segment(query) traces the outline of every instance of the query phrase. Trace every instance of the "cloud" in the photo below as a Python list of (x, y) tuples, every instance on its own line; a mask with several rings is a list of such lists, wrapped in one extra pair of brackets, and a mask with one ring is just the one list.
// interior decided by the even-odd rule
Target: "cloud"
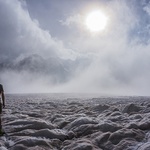
[[(148, 77), (150, 73), (150, 69), (148, 64), (150, 64), (149, 57), (150, 53), (148, 49), (150, 48), (149, 40), (149, 35), (142, 34), (138, 35), (138, 33), (143, 32), (142, 30), (145, 30), (145, 34), (148, 30), (149, 23), (145, 20), (148, 19), (147, 15), (143, 11), (143, 5), (135, 2), (137, 1), (133, 1), (135, 8), (131, 7), (130, 3), (123, 1), (116, 1), (118, 0), (108, 2), (105, 10), (109, 16), (109, 23), (107, 31), (103, 33), (89, 37), (89, 34), (78, 35), (77, 39), (73, 38), (75, 42), (73, 47), (77, 47), (78, 50), (84, 53), (90, 52), (95, 54), (95, 59), (86, 71), (82, 72), (78, 77), (69, 83), (66, 87), (66, 91), (70, 90), (79, 91), (96, 92), (112, 94), (128, 95), (149, 95), (148, 91), (150, 83)], [(80, 20), (76, 17), (72, 17), (70, 25), (71, 27), (71, 23), (76, 23)], [(137, 11), (143, 18), (141, 21), (141, 17), (137, 16)], [(140, 25), (142, 21), (142, 26)], [(76, 19), (76, 21), (73, 20)]]
[(5, 51), (0, 52), (5, 56), (7, 56), (9, 52), (11, 55), (30, 54), (34, 53), (38, 53), (45, 56), (45, 53), (48, 57), (48, 55), (53, 56), (58, 55), (61, 57), (71, 57), (71, 50), (68, 50), (64, 48), (62, 42), (56, 39), (52, 38), (49, 32), (40, 28), (40, 27), (37, 20), (32, 20), (27, 9), (27, 8), (26, 4), (21, 1), (15, 0), (13, 2), (9, 0), (4, 1), (0, 0), (1, 6), (0, 12), (1, 16), (1, 38), (1, 49), (5, 48)]
[(80, 23), (84, 20), (81, 19), (83, 19), (81, 15), (80, 14), (76, 14), (78, 15), (71, 16), (64, 21), (62, 20), (59, 21), (63, 24), (62, 25), (70, 26), (70, 25), (75, 23), (76, 24), (82, 24)]
[[(78, 66), (76, 63), (76, 57), (79, 55), (71, 50), (64, 47), (63, 43), (55, 38), (52, 38), (49, 32), (40, 28), (40, 26), (37, 20), (32, 20), (29, 14), (25, 1), (20, 1), (16, 0), (12, 1), (8, 0), (4, 1), (0, 0), (0, 17), (1, 15), (0, 30), (1, 34), (0, 39), (0, 51), (1, 55), (0, 56), (0, 81), (5, 84), (9, 92), (15, 92), (19, 91), (17, 87), (23, 86), (21, 91), (31, 92), (39, 89), (33, 90), (31, 85), (37, 84), (41, 85), (42, 81), (44, 81), (42, 85), (47, 82), (50, 86), (55, 84), (64, 82), (69, 79), (73, 71), (71, 68), (73, 64), (74, 69)], [(27, 90), (24, 88), (26, 84), (29, 86)], [(11, 88), (14, 86), (16, 88)]]
[[(103, 9), (107, 14), (109, 18), (107, 29), (103, 32), (91, 35), (85, 28), (83, 20), (85, 13), (77, 11), (77, 12), (67, 18), (61, 18), (61, 22), (60, 25), (62, 29), (64, 25), (68, 27), (68, 31), (64, 36), (64, 41), (61, 34), (61, 40), (57, 37), (51, 35), (50, 31), (43, 29), (40, 25), (38, 18), (31, 18), (25, 1), (11, 0), (0, 0), (0, 16), (1, 20), (0, 25), (0, 80), (4, 85), (8, 92), (96, 92), (104, 94), (135, 95), (149, 95), (150, 82), (149, 80), (150, 70), (149, 66), (150, 62), (149, 58), (150, 54), (149, 50), (150, 46), (149, 41), (149, 34), (145, 34), (150, 24), (145, 20), (149, 14), (149, 5), (141, 3), (125, 1), (108, 1), (103, 4)], [(143, 41), (146, 37), (148, 38), (146, 42)], [(136, 14), (138, 10), (139, 16)]]

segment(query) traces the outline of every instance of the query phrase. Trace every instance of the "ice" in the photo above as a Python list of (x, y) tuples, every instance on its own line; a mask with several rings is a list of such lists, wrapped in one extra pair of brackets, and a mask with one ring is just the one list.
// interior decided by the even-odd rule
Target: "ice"
[(6, 133), (5, 135), (0, 137), (0, 149), (17, 150), (106, 150), (150, 150), (150, 103), (149, 105), (150, 98), (146, 97), (91, 97), (81, 96), (81, 97), (69, 94), (61, 96), (61, 94), (54, 96), (44, 94), (28, 95), (17, 95), (6, 95), (6, 107), (3, 111), (2, 120), (2, 126)]
[(0, 150), (9, 150), (7, 148), (2, 146), (1, 148), (0, 146)]

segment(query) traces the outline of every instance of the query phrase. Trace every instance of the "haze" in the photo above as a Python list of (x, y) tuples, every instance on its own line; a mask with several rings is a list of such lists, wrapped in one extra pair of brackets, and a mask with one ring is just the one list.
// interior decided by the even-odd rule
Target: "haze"
[[(150, 83), (150, 26), (150, 2), (146, 0), (142, 0), (138, 1), (134, 0), (130, 1), (130, 0), (123, 1), (117, 0), (78, 0), (74, 1), (66, 0), (15, 0), (0, 0), (0, 78), (0, 83), (2, 83), (7, 93), (12, 93), (59, 92), (68, 92), (99, 93), (103, 95), (107, 94), (120, 95), (149, 95)], [(102, 32), (92, 33), (87, 30), (84, 20), (89, 12), (98, 9), (104, 11), (109, 18), (107, 28)]]

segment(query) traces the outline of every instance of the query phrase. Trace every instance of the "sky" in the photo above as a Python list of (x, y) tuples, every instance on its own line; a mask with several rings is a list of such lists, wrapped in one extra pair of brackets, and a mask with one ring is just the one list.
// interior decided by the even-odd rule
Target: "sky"
[[(72, 92), (81, 93), (98, 93), (102, 95), (120, 95), (124, 96), (133, 95), (149, 96), (150, 82), (150, 11), (150, 0), (77, 0), (0, 0), (0, 82), (4, 87), (6, 93), (68, 93)], [(96, 32), (93, 32), (88, 29), (85, 22), (86, 18), (91, 12), (96, 10), (100, 10), (107, 18), (107, 24), (104, 30)]]

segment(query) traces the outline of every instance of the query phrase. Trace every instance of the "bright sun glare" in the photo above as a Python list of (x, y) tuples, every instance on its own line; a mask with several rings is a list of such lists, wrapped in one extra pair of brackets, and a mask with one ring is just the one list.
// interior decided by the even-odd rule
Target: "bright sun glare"
[(100, 10), (96, 10), (88, 14), (86, 18), (85, 23), (88, 29), (93, 32), (96, 32), (104, 30), (107, 24), (107, 20), (108, 20), (104, 13), (103, 14)]

